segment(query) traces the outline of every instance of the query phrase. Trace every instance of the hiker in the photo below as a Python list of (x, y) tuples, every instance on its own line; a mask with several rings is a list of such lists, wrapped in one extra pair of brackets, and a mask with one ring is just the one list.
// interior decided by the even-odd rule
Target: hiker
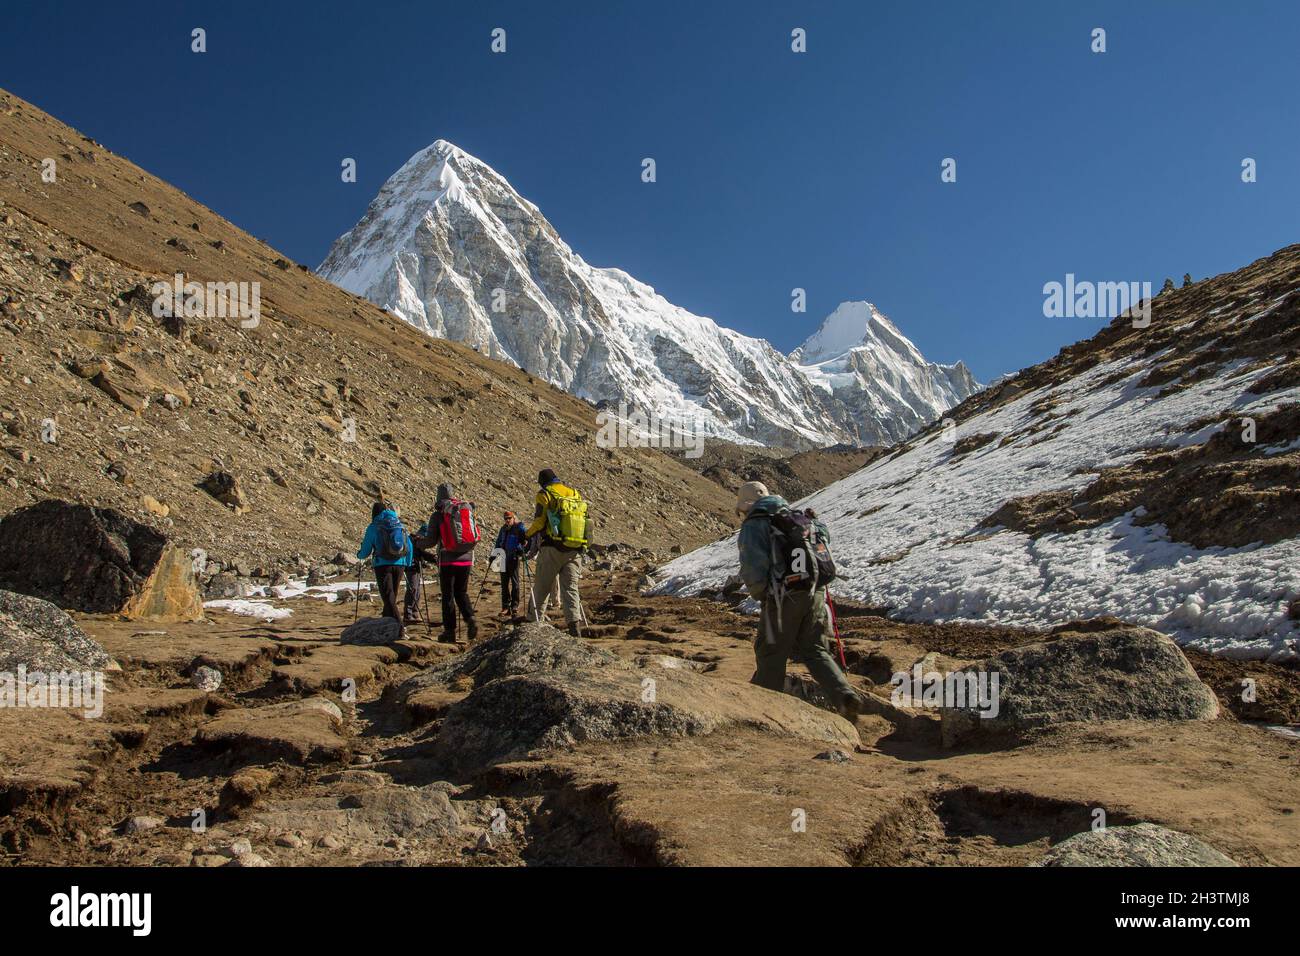
[(372, 517), (356, 556), (363, 560), (373, 555), (373, 564), (378, 588), (383, 605), (383, 616), (395, 618), (399, 625), (399, 635), (404, 632), (404, 619), (398, 607), (398, 591), (404, 570), (411, 565), (413, 547), (401, 523), (397, 509), (385, 500), (379, 500), (372, 505)]
[(835, 571), (829, 561), (829, 533), (824, 524), (792, 509), (782, 497), (770, 494), (762, 482), (750, 481), (740, 487), (736, 509), (743, 521), (738, 538), (740, 574), (747, 591), (761, 606), (755, 649), (756, 670), (750, 682), (778, 692), (784, 691), (787, 660), (796, 653), (841, 714), (854, 721), (861, 711), (862, 701), (831, 655), (826, 586)]
[(413, 554), (412, 563), (405, 569), (406, 585), (403, 612), (404, 624), (412, 624), (421, 622), (420, 606), (423, 593), (423, 567), (425, 562), (434, 563), (437, 557), (426, 550), (435, 544), (428, 522), (424, 522), (411, 537)]
[(504, 569), (500, 572), (501, 590), (501, 609), (499, 617), (505, 619), (517, 617), (520, 593), (521, 569), (521, 555), (527, 547), (528, 541), (525, 525), (518, 520), (514, 512), (506, 510), (503, 516), (503, 524), (497, 534), (493, 549), (503, 551), (505, 555)]
[(533, 583), (533, 612), (536, 620), (542, 620), (547, 598), (558, 579), (560, 587), (560, 599), (569, 635), (582, 637), (581, 621), (583, 616), (579, 591), (581, 555), (588, 545), (587, 505), (578, 491), (561, 483), (553, 470), (547, 468), (539, 472), (534, 520), (524, 532), (528, 539), (540, 534), (540, 543)]
[(477, 626), (473, 606), (468, 591), (474, 560), (474, 548), (480, 538), (473, 511), (473, 504), (456, 498), (452, 485), (443, 483), (438, 486), (435, 508), (429, 526), (437, 529), (437, 549), (443, 625), (439, 642), (456, 643), (457, 608), (466, 625), (466, 640), (472, 642), (477, 636)]

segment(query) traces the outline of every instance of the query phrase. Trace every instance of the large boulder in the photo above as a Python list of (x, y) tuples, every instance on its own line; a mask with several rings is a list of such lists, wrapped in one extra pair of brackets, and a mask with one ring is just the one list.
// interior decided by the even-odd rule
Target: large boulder
[(14, 511), (0, 521), (0, 586), (45, 599), (63, 608), (95, 613), (117, 613), (131, 619), (167, 621), (199, 620), (203, 617), (202, 601), (197, 588), (191, 560), (161, 532), (112, 509), (103, 509), (51, 499)]
[(100, 671), (117, 667), (102, 646), (86, 635), (82, 630), (63, 610), (44, 600), (7, 591), (0, 591), (0, 673), (15, 673), (20, 664), (30, 671), (53, 673), (65, 671)]
[(471, 693), (449, 708), (435, 743), (435, 754), (450, 765), (466, 772), (526, 756), (531, 750), (570, 747), (583, 742), (651, 736), (699, 736), (730, 727), (746, 726), (814, 742), (820, 752), (827, 744), (851, 750), (858, 742), (856, 731), (846, 720), (784, 694), (680, 668), (663, 667), (650, 658), (638, 665), (539, 623), (528, 623), (507, 631), (449, 663), (417, 678), (422, 687), (441, 680), (449, 686), (473, 682)]
[(1057, 630), (1051, 640), (1008, 650), (993, 658), (953, 672), (955, 676), (984, 674), (999, 681), (994, 707), (975, 705), (944, 707), (941, 712), (943, 742), (946, 747), (989, 736), (1017, 736), (1034, 729), (1069, 722), (1092, 722), (1132, 719), (1157, 720), (1208, 720), (1218, 717), (1218, 702), (1211, 689), (1201, 682), (1174, 640), (1156, 631), (1114, 623), (1094, 632), (1071, 629), (1088, 625), (1068, 625)]
[(1062, 841), (1048, 851), (1034, 866), (1056, 867), (1236, 867), (1237, 863), (1214, 848), (1189, 835), (1149, 823), (1141, 823), (1137, 825), (1113, 827), (1081, 833)]

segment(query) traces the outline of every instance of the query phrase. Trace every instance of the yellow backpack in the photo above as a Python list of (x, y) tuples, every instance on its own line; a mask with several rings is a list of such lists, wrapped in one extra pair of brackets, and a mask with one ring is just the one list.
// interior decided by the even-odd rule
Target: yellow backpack
[(588, 505), (577, 490), (556, 483), (543, 490), (546, 496), (544, 534), (547, 539), (571, 548), (584, 548), (589, 545), (588, 526)]

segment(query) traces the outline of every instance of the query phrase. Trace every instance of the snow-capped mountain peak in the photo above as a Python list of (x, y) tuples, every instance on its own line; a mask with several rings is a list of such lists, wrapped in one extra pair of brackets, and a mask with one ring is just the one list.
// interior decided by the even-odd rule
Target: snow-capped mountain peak
[(979, 387), (964, 364), (942, 365), (928, 362), (914, 344), (872, 303), (865, 301), (842, 302), (822, 324), (790, 357), (813, 384), (850, 410), (849, 420), (860, 422), (878, 421), (889, 439), (901, 440), (977, 391)]
[(855, 347), (868, 345), (873, 339), (873, 325), (884, 328), (891, 337), (895, 337), (912, 346), (873, 304), (867, 301), (847, 301), (841, 303), (823, 322), (820, 327), (791, 355), (797, 355), (801, 363), (810, 364), (841, 355)]
[[(675, 305), (622, 270), (591, 267), (567, 245), (541, 213), (490, 166), (441, 138), (415, 154), (385, 183), (359, 223), (337, 240), (317, 272), (327, 279), (386, 308), (430, 334), (464, 342), (590, 400), (620, 404), (693, 425), (703, 433), (730, 440), (802, 447), (844, 442), (879, 444), (902, 439), (978, 388), (967, 372), (928, 363), (904, 336), (868, 303), (845, 303), (823, 326), (827, 333), (813, 345), (817, 363), (843, 359), (844, 368), (833, 372), (783, 355), (767, 342), (732, 331)], [(840, 328), (858, 323), (853, 343)], [(852, 357), (864, 350), (880, 355), (871, 360)]]

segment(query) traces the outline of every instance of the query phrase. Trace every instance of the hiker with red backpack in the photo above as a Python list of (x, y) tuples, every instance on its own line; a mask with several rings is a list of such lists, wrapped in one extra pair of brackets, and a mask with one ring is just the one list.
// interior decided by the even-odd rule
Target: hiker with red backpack
[(401, 522), (396, 508), (386, 501), (380, 499), (372, 505), (372, 517), (356, 556), (363, 560), (373, 556), (373, 563), (378, 588), (383, 605), (383, 616), (394, 618), (404, 632), (403, 617), (398, 605), (398, 593), (404, 572), (411, 565), (414, 548)]
[(474, 548), (480, 537), (474, 514), (474, 505), (456, 497), (451, 484), (441, 484), (438, 488), (434, 512), (430, 519), (430, 528), (437, 529), (437, 548), (443, 624), (439, 641), (447, 643), (456, 643), (457, 609), (466, 624), (466, 639), (471, 642), (478, 636), (473, 604), (468, 593), (474, 560)]
[(533, 579), (532, 610), (536, 620), (541, 620), (547, 597), (558, 579), (560, 587), (560, 599), (569, 635), (581, 638), (583, 615), (579, 590), (581, 557), (591, 540), (586, 503), (578, 491), (561, 483), (553, 470), (547, 468), (539, 472), (538, 481), (540, 489), (536, 497), (534, 520), (525, 531), (526, 538), (539, 537), (536, 572)]
[(829, 532), (823, 524), (804, 512), (792, 510), (782, 497), (770, 494), (762, 482), (750, 481), (741, 486), (736, 511), (744, 519), (738, 538), (741, 578), (750, 596), (760, 603), (759, 630), (754, 646), (757, 668), (750, 682), (778, 692), (784, 691), (787, 660), (796, 653), (842, 716), (856, 721), (863, 702), (831, 655), (826, 587), (836, 575), (829, 548)]

